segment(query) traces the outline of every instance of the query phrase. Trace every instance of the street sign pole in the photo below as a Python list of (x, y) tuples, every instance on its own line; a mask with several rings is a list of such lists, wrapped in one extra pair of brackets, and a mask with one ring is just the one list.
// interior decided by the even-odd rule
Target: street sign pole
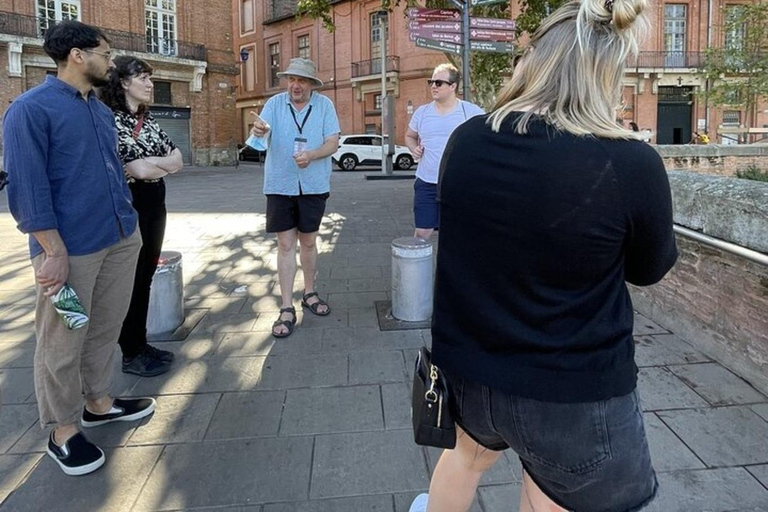
[(389, 140), (394, 134), (388, 130), (388, 117), (392, 117), (392, 112), (388, 112), (386, 107), (388, 97), (386, 83), (387, 63), (386, 59), (387, 49), (388, 11), (379, 11), (378, 16), (381, 29), (381, 90), (380, 105), (382, 116), (381, 124), (382, 146), (382, 173), (389, 176), (393, 174), (393, 169), (392, 154), (389, 150), (390, 145)]
[(471, 101), (470, 94), (470, 9), (469, 0), (465, 0), (462, 11), (463, 19), (463, 40), (464, 42), (462, 58), (463, 97), (464, 101)]

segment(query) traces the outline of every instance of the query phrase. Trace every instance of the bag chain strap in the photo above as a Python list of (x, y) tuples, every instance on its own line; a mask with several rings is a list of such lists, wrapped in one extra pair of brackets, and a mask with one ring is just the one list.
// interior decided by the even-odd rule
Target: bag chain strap
[(437, 383), (438, 378), (437, 367), (431, 363), (430, 368), (430, 376), (431, 384), (429, 389), (425, 394), (425, 399), (429, 402), (434, 403), (438, 401), (438, 397), (435, 387)]

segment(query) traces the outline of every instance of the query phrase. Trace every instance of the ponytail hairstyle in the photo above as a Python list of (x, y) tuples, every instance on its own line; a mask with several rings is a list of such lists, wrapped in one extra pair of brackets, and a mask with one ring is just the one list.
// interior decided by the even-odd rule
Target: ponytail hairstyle
[(545, 19), (532, 37), (529, 46), (516, 67), (510, 80), (501, 90), (489, 121), (494, 131), (499, 131), (501, 124), (514, 111), (526, 111), (515, 123), (515, 132), (522, 134), (527, 133), (527, 127), (533, 115), (541, 115), (550, 124), (561, 130), (577, 135), (589, 135), (613, 139), (640, 139), (639, 135), (623, 128), (616, 121), (616, 114), (622, 102), (622, 79), (627, 58), (637, 54), (639, 37), (645, 33), (647, 25), (643, 12), (648, 0), (574, 0), (565, 4)]

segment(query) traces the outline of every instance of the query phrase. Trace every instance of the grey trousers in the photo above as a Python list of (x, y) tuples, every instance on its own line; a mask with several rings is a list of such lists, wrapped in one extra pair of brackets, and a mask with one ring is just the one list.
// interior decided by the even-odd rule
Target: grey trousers
[[(45, 290), (38, 284), (35, 322), (36, 336), (36, 349), (34, 359), (35, 390), (42, 428), (76, 423), (81, 415), (84, 399), (98, 399), (109, 394), (114, 371), (114, 355), (120, 330), (129, 306), (138, 255), (141, 245), (141, 238), (137, 229), (133, 234), (110, 247), (92, 254), (69, 257), (69, 275), (67, 282), (76, 292), (91, 321), (80, 329), (70, 330), (56, 312), (49, 297), (43, 295)], [(36, 273), (46, 259), (44, 252), (31, 260)]]

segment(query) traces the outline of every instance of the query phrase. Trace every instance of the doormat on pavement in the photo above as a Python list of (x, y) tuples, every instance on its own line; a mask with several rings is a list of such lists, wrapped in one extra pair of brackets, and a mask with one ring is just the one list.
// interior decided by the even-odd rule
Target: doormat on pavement
[(375, 301), (375, 307), (380, 331), (410, 330), (429, 329), (431, 325), (431, 319), (419, 322), (409, 322), (396, 319), (392, 315), (392, 306), (391, 301)]
[(201, 309), (185, 309), (185, 315), (184, 322), (175, 330), (171, 332), (156, 334), (147, 337), (148, 341), (158, 342), (167, 341), (183, 341), (196, 326), (209, 310), (208, 308), (203, 308)]

